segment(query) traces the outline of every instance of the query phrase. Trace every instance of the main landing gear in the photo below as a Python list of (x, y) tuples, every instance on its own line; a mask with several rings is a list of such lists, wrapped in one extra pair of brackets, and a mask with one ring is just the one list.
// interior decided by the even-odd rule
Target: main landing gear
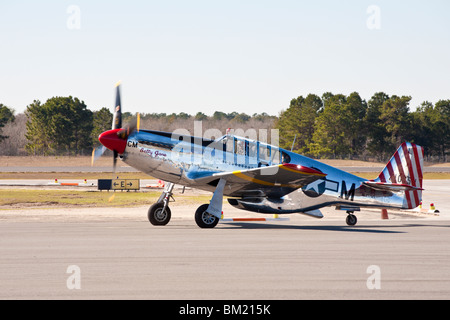
[[(223, 193), (226, 181), (222, 179), (220, 179), (217, 186), (210, 203), (201, 205), (195, 212), (195, 221), (200, 228), (214, 228), (218, 223), (221, 216), (223, 200)], [(170, 182), (159, 198), (157, 202), (150, 207), (148, 211), (148, 219), (152, 225), (159, 226), (167, 225), (171, 218), (171, 211), (168, 205), (171, 198), (173, 199), (173, 194), (174, 184)]]
[(195, 220), (197, 224), (200, 228), (214, 228), (218, 223), (220, 219), (213, 215), (207, 212), (207, 210), (209, 206), (209, 204), (203, 204), (196, 210), (195, 215)]
[(215, 190), (212, 198), (209, 204), (202, 205), (196, 210), (195, 215), (195, 220), (197, 224), (200, 228), (214, 228), (218, 223), (221, 217), (223, 201), (223, 194), (226, 182), (224, 179), (220, 179)]

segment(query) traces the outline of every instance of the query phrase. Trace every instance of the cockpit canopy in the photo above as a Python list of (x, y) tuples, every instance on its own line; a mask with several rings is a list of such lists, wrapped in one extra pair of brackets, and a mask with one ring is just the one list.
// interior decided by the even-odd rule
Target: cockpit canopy
[(146, 130), (141, 130), (130, 136), (131, 140), (135, 139), (139, 146), (151, 147), (174, 152), (183, 157), (191, 158), (191, 162), (199, 161), (203, 163), (210, 163), (236, 165), (245, 168), (253, 168), (265, 166), (277, 165), (283, 163), (289, 163), (291, 160), (289, 155), (284, 151), (275, 146), (262, 142), (234, 135), (228, 134), (214, 140), (197, 137)]
[(238, 136), (227, 134), (218, 139), (215, 140), (214, 145), (224, 145), (221, 149), (229, 154), (234, 154), (234, 160), (238, 163), (244, 163), (248, 166), (255, 167), (267, 166), (290, 162), (290, 158), (288, 154), (282, 151), (277, 147), (266, 143)]

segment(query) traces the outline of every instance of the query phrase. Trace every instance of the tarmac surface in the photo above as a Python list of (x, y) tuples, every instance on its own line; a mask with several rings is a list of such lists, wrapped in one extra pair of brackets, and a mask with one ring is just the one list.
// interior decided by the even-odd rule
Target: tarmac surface
[[(389, 220), (381, 220), (379, 211), (362, 211), (358, 213), (358, 224), (350, 228), (345, 223), (345, 213), (329, 208), (322, 210), (326, 218), (318, 220), (300, 215), (289, 215), (290, 221), (268, 222), (221, 222), (214, 230), (198, 229), (192, 216), (197, 206), (184, 206), (179, 203), (172, 208), (172, 220), (166, 227), (154, 227), (146, 220), (147, 207), (123, 208), (23, 209), (0, 210), (0, 299), (205, 299), (222, 300), (371, 299), (450, 299), (450, 180), (425, 180), (424, 200), (436, 202), (440, 215), (390, 212)], [(226, 205), (224, 218), (262, 216), (237, 210)]]

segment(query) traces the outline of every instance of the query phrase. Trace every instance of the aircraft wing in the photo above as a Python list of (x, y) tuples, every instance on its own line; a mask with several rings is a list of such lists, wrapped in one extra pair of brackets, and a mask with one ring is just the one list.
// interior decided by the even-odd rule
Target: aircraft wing
[(272, 197), (280, 197), (287, 194), (326, 176), (327, 175), (315, 169), (299, 165), (291, 164), (282, 164), (278, 165), (257, 168), (253, 169), (230, 172), (225, 172), (215, 173), (208, 177), (199, 178), (203, 180), (208, 179), (211, 186), (220, 179), (225, 179), (227, 182), (224, 194), (229, 196), (242, 197), (246, 196), (250, 197), (254, 196), (259, 197), (263, 196)]

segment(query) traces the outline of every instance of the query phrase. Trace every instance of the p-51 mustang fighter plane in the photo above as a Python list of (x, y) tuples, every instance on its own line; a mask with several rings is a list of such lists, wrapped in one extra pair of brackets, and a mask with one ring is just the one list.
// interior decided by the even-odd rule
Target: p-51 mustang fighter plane
[(106, 147), (114, 152), (114, 169), (118, 157), (131, 166), (156, 178), (169, 182), (158, 201), (149, 208), (148, 215), (149, 221), (154, 225), (165, 225), (170, 221), (171, 211), (168, 204), (175, 184), (191, 187), (213, 192), (211, 203), (202, 205), (195, 211), (195, 221), (200, 228), (214, 228), (221, 218), (223, 197), (227, 196), (230, 204), (236, 208), (266, 214), (287, 214), (298, 213), (322, 219), (321, 207), (332, 206), (347, 212), (346, 223), (352, 226), (358, 222), (354, 212), (364, 208), (394, 208), (411, 209), (420, 205), (422, 194), (423, 148), (411, 143), (403, 143), (376, 179), (368, 180), (354, 175), (309, 158), (262, 142), (228, 134), (214, 140), (197, 137), (150, 130), (139, 129), (139, 118), (132, 124), (122, 128), (120, 94), (120, 87), (117, 85), (116, 104), (112, 130), (106, 131), (98, 137), (104, 147), (98, 152), (93, 153), (93, 159), (102, 154)]

